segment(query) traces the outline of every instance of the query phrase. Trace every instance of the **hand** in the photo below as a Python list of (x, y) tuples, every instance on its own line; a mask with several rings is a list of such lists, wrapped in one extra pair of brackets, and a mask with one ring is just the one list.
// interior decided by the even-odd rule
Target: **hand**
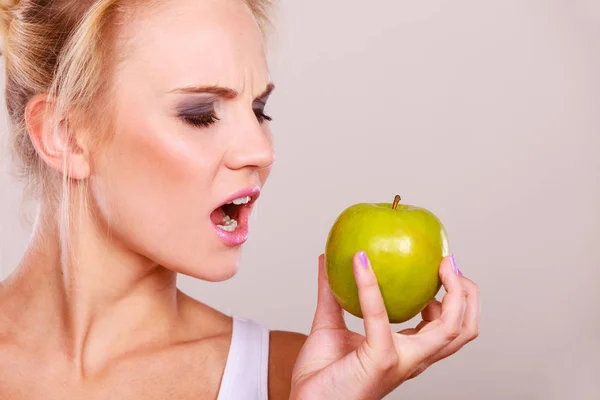
[(455, 353), (479, 335), (479, 319), (480, 309), (478, 287), (455, 268), (452, 257), (445, 258), (440, 265), (440, 277), (446, 292), (441, 303), (434, 299), (422, 312), (422, 321), (416, 327), (397, 332), (391, 330), (383, 299), (375, 275), (365, 255), (366, 267), (361, 262), (360, 252), (353, 257), (354, 276), (357, 284), (366, 337), (348, 330), (345, 323), (342, 309), (335, 299), (329, 287), (324, 269), (324, 255), (319, 256), (318, 301), (311, 332), (300, 352), (293, 371), (291, 397), (295, 400), (313, 399), (344, 400), (381, 399), (404, 382), (417, 376), (433, 364)]

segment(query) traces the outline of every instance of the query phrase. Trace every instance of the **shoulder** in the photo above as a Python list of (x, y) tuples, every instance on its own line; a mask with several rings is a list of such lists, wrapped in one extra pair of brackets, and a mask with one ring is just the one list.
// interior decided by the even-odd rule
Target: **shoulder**
[(307, 336), (300, 333), (284, 331), (271, 331), (270, 336), (269, 367), (269, 399), (288, 399), (290, 391), (292, 372), (299, 353), (306, 340)]

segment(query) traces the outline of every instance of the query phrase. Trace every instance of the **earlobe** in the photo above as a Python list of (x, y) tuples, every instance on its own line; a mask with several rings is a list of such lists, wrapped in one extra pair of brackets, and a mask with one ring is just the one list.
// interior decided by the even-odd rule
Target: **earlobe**
[(46, 94), (41, 94), (30, 99), (26, 107), (25, 116), (28, 134), (37, 153), (47, 166), (65, 175), (71, 179), (79, 180), (88, 178), (90, 171), (87, 152), (77, 141), (77, 137), (66, 119), (55, 110), (55, 104)]

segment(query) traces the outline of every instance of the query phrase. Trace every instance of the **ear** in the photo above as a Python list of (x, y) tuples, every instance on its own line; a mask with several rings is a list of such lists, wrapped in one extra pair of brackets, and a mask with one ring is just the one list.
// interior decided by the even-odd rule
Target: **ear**
[(45, 94), (41, 94), (30, 99), (26, 107), (25, 114), (27, 129), (33, 145), (38, 155), (48, 166), (72, 179), (79, 180), (88, 178), (90, 173), (90, 167), (88, 153), (85, 148), (78, 143), (76, 135), (72, 131), (68, 121), (63, 115), (59, 115), (56, 111), (55, 102)]

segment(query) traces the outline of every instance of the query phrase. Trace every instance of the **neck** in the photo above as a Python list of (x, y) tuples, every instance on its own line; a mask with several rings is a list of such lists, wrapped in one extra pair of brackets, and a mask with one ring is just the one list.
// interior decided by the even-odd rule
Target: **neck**
[[(176, 274), (128, 250), (120, 244), (87, 213), (73, 212), (78, 218), (72, 220), (72, 228), (61, 231), (56, 207), (42, 203), (30, 245), (20, 265), (7, 282), (13, 295), (9, 297), (15, 317), (19, 326), (27, 327), (28, 334), (37, 335), (60, 350), (75, 365), (82, 376), (103, 368), (110, 360), (141, 347), (160, 346), (177, 321), (179, 297), (176, 285)], [(70, 246), (64, 246), (67, 239)]]

